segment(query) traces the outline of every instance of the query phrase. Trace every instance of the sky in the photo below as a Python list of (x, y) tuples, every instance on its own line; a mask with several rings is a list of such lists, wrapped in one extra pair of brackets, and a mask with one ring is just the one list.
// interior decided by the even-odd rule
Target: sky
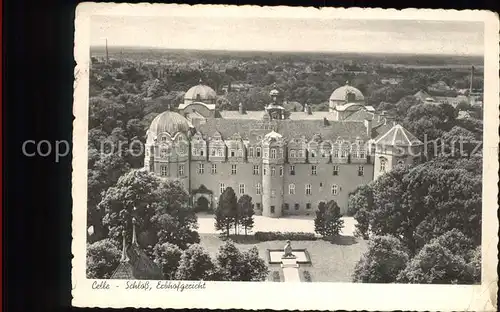
[(93, 16), (91, 20), (91, 46), (103, 46), (107, 37), (109, 46), (130, 46), (175, 49), (259, 51), (347, 52), (369, 53), (453, 54), (458, 55), (484, 55), (484, 26), (480, 22), (396, 20), (360, 20), (280, 18), (257, 18), (183, 17)]

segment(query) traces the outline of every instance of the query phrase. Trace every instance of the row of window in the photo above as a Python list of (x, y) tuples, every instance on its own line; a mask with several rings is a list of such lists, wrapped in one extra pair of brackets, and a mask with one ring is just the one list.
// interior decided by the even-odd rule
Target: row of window
[[(257, 210), (261, 210), (261, 204), (259, 203), (255, 203), (254, 208)], [(288, 203), (284, 203), (283, 206), (284, 210), (290, 210), (290, 206)], [(301, 209), (300, 208), (300, 204), (296, 203), (294, 205), (294, 209), (297, 210)], [(311, 203), (306, 203), (306, 209), (309, 210), (312, 208), (312, 207)], [(270, 211), (271, 213), (275, 213), (275, 206), (270, 206)]]
[[(166, 177), (170, 176), (170, 170), (169, 166), (165, 165), (161, 165), (160, 168), (160, 174), (162, 177)], [(183, 164), (179, 164), (177, 168), (177, 176), (180, 177), (184, 176), (185, 172), (185, 167)]]
[[(335, 184), (334, 183), (331, 187), (331, 194), (334, 195), (338, 195), (340, 190), (340, 189), (339, 185)], [(289, 195), (295, 195), (296, 193), (296, 187), (294, 183), (288, 185), (288, 191)], [(311, 184), (306, 184), (305, 187), (305, 195), (312, 195), (312, 188)], [(239, 194), (245, 194), (246, 192), (245, 184), (240, 183), (238, 187)], [(257, 195), (262, 195), (262, 187), (261, 183), (257, 183), (255, 186)], [(226, 187), (224, 183), (220, 183), (220, 193), (221, 195), (226, 188)], [(270, 194), (271, 198), (275, 198), (276, 196), (276, 190), (272, 188)], [(324, 184), (320, 183), (320, 192), (322, 189), (323, 185)]]
[[(359, 149), (349, 152), (349, 150), (345, 149), (341, 150), (335, 149), (332, 154), (334, 158), (347, 158), (350, 152), (355, 159), (356, 158), (362, 159), (366, 158), (366, 151), (363, 149)], [(264, 158), (278, 159), (278, 154), (280, 159), (283, 158), (284, 150), (280, 148), (281, 149), (270, 149), (270, 153), (269, 155), (266, 149), (264, 152)], [(210, 148), (210, 156), (217, 157), (225, 157), (225, 149), (221, 147), (219, 148)], [(305, 150), (289, 150), (289, 158), (305, 158)], [(254, 152), (254, 148), (250, 147), (248, 150), (248, 157), (261, 157), (262, 153), (261, 147), (256, 147)], [(229, 150), (229, 157), (243, 157), (243, 149), (238, 149), (236, 150)], [(204, 149), (192, 148), (192, 156), (204, 156)], [(309, 158), (315, 158), (319, 155), (313, 149), (309, 154)], [(162, 149), (160, 158), (166, 157), (167, 149), (164, 154)], [(324, 158), (331, 156), (325, 152), (320, 155)]]
[[(199, 162), (198, 167), (198, 174), (204, 174), (205, 170), (205, 164)], [(260, 165), (253, 165), (253, 175), (260, 175)], [(317, 175), (318, 170), (316, 165), (311, 165), (311, 175)], [(364, 176), (364, 166), (359, 165), (358, 168), (358, 176)], [(334, 164), (332, 174), (336, 176), (339, 174), (339, 166), (335, 165)], [(231, 167), (231, 174), (236, 176), (237, 172), (237, 165), (233, 164)], [(216, 175), (217, 171), (217, 164), (211, 164), (211, 173)], [(291, 165), (289, 168), (289, 175), (295, 175), (295, 166)], [(270, 172), (271, 176), (275, 176), (277, 172), (275, 167), (271, 165)], [(283, 166), (279, 166), (278, 170), (279, 172), (279, 176), (283, 176), (284, 172)], [(266, 166), (263, 169), (263, 176), (268, 174)], [(385, 172), (385, 162), (383, 162), (383, 167)], [(381, 163), (381, 169), (382, 167), (382, 161)]]

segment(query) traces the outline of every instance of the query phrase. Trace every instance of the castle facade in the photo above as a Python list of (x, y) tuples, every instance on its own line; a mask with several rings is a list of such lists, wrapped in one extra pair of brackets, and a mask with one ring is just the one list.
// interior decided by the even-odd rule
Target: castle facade
[(270, 104), (262, 111), (246, 111), (241, 103), (238, 111), (218, 111), (215, 103), (216, 95), (214, 90), (201, 83), (186, 92), (184, 102), (178, 108), (177, 112), (167, 111), (158, 115), (152, 122), (147, 134), (144, 167), (164, 179), (174, 179), (181, 182), (194, 203), (205, 202), (209, 209), (214, 209), (222, 192), (227, 187), (232, 187), (238, 197), (245, 194), (251, 196), (256, 214), (271, 217), (314, 213), (320, 201), (336, 200), (345, 215), (349, 194), (359, 186), (366, 184), (398, 165), (411, 165), (419, 160), (423, 143), (401, 126), (394, 123), (386, 117), (376, 113), (372, 107), (364, 106), (364, 98), (360, 91), (351, 86), (340, 87), (331, 94), (329, 112), (313, 112), (306, 104), (303, 112), (287, 111), (282, 105), (282, 94), (277, 90), (270, 91)]

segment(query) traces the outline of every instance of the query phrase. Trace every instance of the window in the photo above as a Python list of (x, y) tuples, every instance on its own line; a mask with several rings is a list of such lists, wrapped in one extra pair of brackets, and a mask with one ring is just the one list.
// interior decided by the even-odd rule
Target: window
[(178, 171), (178, 176), (184, 176), (185, 171), (184, 170), (184, 166), (182, 163), (180, 166), (179, 164)]
[(199, 152), (199, 156), (204, 156), (204, 149), (200, 149)]
[(386, 159), (384, 158), (380, 158), (380, 170), (381, 172), (385, 172), (386, 170)]
[(295, 184), (289, 184), (289, 193), (290, 195), (294, 195), (295, 193)]
[(305, 189), (305, 194), (307, 195), (311, 195), (311, 186), (310, 184), (306, 184)]
[(216, 149), (211, 149), (211, 156), (216, 156)]
[(331, 188), (332, 195), (337, 195), (338, 193), (338, 185), (334, 184), (333, 186), (332, 184), (332, 190)]
[(273, 188), (271, 191), (271, 198), (275, 198), (276, 196), (276, 192)]
[(299, 210), (300, 206), (297, 202), (294, 206), (295, 210)]
[(212, 164), (211, 167), (211, 172), (212, 174), (216, 174), (217, 172), (217, 166), (216, 164)]
[(168, 176), (168, 166), (164, 165), (163, 164), (160, 168), (160, 175), (163, 176)]
[(221, 157), (225, 156), (224, 155), (222, 148), (218, 148), (220, 149), (217, 149), (217, 156)]
[(358, 166), (358, 176), (364, 176), (364, 167), (362, 166)]
[(317, 167), (316, 165), (312, 165), (311, 168), (311, 174), (313, 175), (317, 175)]
[(239, 184), (239, 194), (244, 194), (245, 192), (245, 184)]
[(198, 166), (198, 174), (204, 174), (204, 165), (203, 163), (199, 163)]
[(261, 149), (262, 148), (258, 147), (256, 149), (256, 157), (261, 157)]
[(254, 152), (253, 147), (250, 147), (248, 151), (248, 155), (249, 157), (253, 157), (254, 156)]
[(237, 168), (235, 164), (234, 163), (231, 167), (231, 173), (232, 175), (236, 175), (237, 171)]
[(259, 175), (259, 165), (254, 165), (253, 168), (253, 175)]
[(336, 158), (340, 157), (339, 156), (339, 150), (337, 149), (335, 149), (333, 153), (333, 157)]
[(192, 150), (192, 155), (194, 156), (198, 156), (198, 149), (194, 148)]
[(315, 158), (315, 151), (311, 151), (310, 154), (311, 158)]
[(280, 148), (279, 151), (279, 157), (282, 158), (283, 158), (284, 152), (282, 148)]
[(161, 139), (162, 142), (167, 142), (167, 137), (165, 136), (164, 135)]
[(284, 205), (284, 210), (289, 210), (289, 205), (290, 204), (286, 203)]
[(261, 189), (261, 185), (262, 184), (258, 183), (256, 185), (256, 193), (257, 195), (261, 195), (262, 187)]
[(333, 175), (336, 176), (339, 174), (339, 166), (335, 165), (333, 167)]
[(263, 167), (263, 175), (267, 175), (267, 168), (265, 167)]
[(341, 158), (347, 158), (348, 154), (348, 153), (347, 149), (343, 149), (341, 154)]
[(233, 157), (235, 156), (235, 151), (233, 150), (230, 151), (230, 156)]
[(359, 158), (362, 159), (366, 158), (366, 154), (364, 149), (361, 149), (359, 152)]
[(254, 204), (256, 205), (256, 209), (259, 210), (261, 209), (261, 204), (259, 203)]
[(270, 211), (273, 215), (275, 212), (275, 206), (270, 206)]
[(283, 170), (284, 172), (283, 166), (280, 166), (279, 169), (279, 175), (282, 176), (283, 176)]
[(311, 203), (306, 203), (306, 209), (310, 210), (311, 208)]
[(160, 158), (166, 158), (167, 156), (167, 150), (166, 148), (162, 148), (160, 151)]
[(271, 159), (276, 159), (276, 149), (272, 148), (274, 149), (271, 149)]
[(297, 157), (302, 158), (304, 157), (304, 151), (302, 150), (298, 150), (297, 155)]
[(276, 170), (274, 166), (272, 167), (271, 168), (271, 176), (275, 176), (276, 174)]
[(224, 183), (220, 183), (220, 193), (221, 195), (224, 191), (226, 187), (225, 187)]
[(291, 165), (290, 168), (290, 175), (295, 175), (295, 166)]
[(295, 158), (296, 157), (295, 154), (295, 150), (291, 150), (290, 152), (290, 156), (291, 158)]

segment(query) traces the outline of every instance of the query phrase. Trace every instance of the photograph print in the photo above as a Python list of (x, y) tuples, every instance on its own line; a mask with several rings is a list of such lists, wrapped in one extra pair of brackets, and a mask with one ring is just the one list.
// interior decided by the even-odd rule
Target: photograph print
[(483, 152), (487, 105), (498, 106), (485, 96), (485, 25), (483, 21), (369, 18), (300, 18), (257, 16), (157, 16), (105, 14), (89, 17), (87, 118), (88, 122), (85, 161), (87, 180), (86, 197), (85, 278), (108, 281), (121, 280), (136, 281), (136, 286), (147, 281), (156, 288), (174, 281), (233, 282), (480, 285), (482, 279), (483, 209), (497, 209), (496, 200), (484, 206), (483, 163), (487, 160)]

